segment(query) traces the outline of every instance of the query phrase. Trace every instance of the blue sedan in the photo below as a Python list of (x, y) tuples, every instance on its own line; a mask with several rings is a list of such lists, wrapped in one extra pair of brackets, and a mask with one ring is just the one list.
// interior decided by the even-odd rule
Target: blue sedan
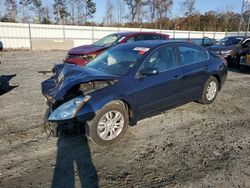
[(203, 104), (211, 104), (215, 99), (218, 92), (222, 88), (227, 76), (227, 67), (219, 57), (210, 53), (203, 48), (197, 45), (184, 42), (149, 41), (125, 44), (116, 46), (106, 51), (98, 56), (84, 67), (66, 64), (57, 67), (53, 76), (42, 83), (42, 93), (46, 97), (49, 107), (45, 117), (46, 123), (54, 135), (58, 135), (61, 126), (85, 125), (86, 133), (92, 141), (101, 146), (109, 145), (119, 140), (125, 133), (129, 125), (135, 125), (137, 121), (144, 118), (173, 107), (193, 101), (198, 101)]

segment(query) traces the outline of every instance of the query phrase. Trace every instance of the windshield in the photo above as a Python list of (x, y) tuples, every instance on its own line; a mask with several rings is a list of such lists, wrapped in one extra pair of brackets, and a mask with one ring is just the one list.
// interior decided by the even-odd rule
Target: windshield
[(95, 42), (94, 45), (103, 47), (107, 47), (110, 46), (117, 41), (122, 37), (121, 35), (113, 34), (111, 35), (109, 35)]
[(220, 40), (215, 44), (217, 45), (226, 46), (235, 45), (239, 44), (243, 39), (244, 38), (235, 38), (227, 37), (225, 38), (224, 38)]
[(148, 48), (142, 48), (142, 50), (137, 50), (137, 48), (114, 48), (104, 52), (98, 56), (93, 60), (86, 65), (87, 68), (91, 68), (111, 74), (116, 75), (125, 75), (135, 66), (139, 59), (140, 58), (142, 57), (145, 52), (149, 50)]

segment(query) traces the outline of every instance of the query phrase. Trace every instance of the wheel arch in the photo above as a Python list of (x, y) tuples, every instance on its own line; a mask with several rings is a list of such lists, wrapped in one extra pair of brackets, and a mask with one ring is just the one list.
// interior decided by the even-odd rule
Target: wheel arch
[(91, 112), (93, 113), (99, 110), (105, 106), (111, 103), (115, 102), (120, 104), (123, 105), (128, 112), (129, 118), (129, 123), (131, 126), (136, 124), (137, 122), (136, 113), (136, 109), (133, 107), (132, 102), (128, 102), (130, 101), (125, 98), (127, 97), (118, 97), (111, 96), (104, 98), (98, 101), (91, 101), (90, 99), (90, 104), (88, 105), (84, 105), (80, 110), (78, 113), (79, 116), (85, 116), (83, 115)]
[(210, 75), (214, 77), (217, 79), (217, 80), (219, 84), (219, 90), (221, 90), (221, 79), (220, 75), (215, 73), (215, 74)]
[(128, 103), (128, 100), (124, 99), (117, 99), (109, 102), (117, 102), (123, 105), (124, 105), (124, 106), (127, 110), (128, 112), (130, 125), (135, 125), (136, 123), (136, 118), (134, 114), (135, 110), (131, 105), (129, 101)]

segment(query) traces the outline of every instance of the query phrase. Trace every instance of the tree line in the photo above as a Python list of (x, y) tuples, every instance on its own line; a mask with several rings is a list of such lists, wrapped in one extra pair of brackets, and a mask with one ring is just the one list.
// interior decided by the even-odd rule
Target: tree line
[[(223, 10), (209, 11), (202, 13), (197, 10), (195, 6), (196, 0), (183, 0), (180, 4), (180, 9), (181, 15), (173, 15), (173, 10), (174, 0), (106, 0), (103, 10), (97, 10), (95, 2), (92, 0), (53, 0), (50, 4), (45, 2), (45, 0), (3, 0), (0, 4), (0, 21), (5, 22), (37, 23), (48, 24), (88, 25), (108, 26), (131, 27), (140, 27), (156, 29), (183, 30), (210, 31), (237, 31), (239, 26), (240, 18), (240, 14), (233, 11), (233, 8), (227, 7)], [(104, 16), (101, 22), (97, 23), (93, 21), (95, 16), (96, 11), (104, 11)], [(247, 28), (249, 15), (249, 11), (244, 11), (242, 29)]]

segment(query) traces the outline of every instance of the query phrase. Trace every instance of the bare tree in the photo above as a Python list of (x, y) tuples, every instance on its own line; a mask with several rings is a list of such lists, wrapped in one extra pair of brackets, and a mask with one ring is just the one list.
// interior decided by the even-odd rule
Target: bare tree
[(32, 6), (32, 10), (34, 10), (36, 16), (35, 19), (38, 23), (41, 23), (42, 21), (42, 17), (44, 12), (44, 8), (42, 6), (42, 0), (31, 0)]
[(190, 17), (194, 15), (196, 13), (195, 6), (195, 0), (184, 0), (182, 3), (182, 9), (184, 13), (184, 16), (188, 17), (189, 31), (191, 28)]
[(77, 19), (77, 20), (76, 24), (79, 25), (82, 23), (84, 18), (83, 18), (85, 13), (84, 12), (84, 5), (85, 7), (84, 2), (85, 4), (84, 0), (77, 0), (75, 1), (76, 5)]
[(67, 6), (69, 10), (69, 17), (71, 21), (69, 21), (73, 24), (81, 25), (85, 23), (88, 19), (89, 18), (93, 18), (93, 16), (96, 11), (96, 4), (91, 0), (67, 0)]
[(157, 13), (157, 17), (158, 15), (159, 19), (162, 19), (163, 17), (167, 17), (167, 15), (170, 11), (172, 8), (173, 4), (173, 0), (156, 0), (155, 1), (154, 0), (156, 9)]
[(125, 17), (125, 4), (124, 0), (117, 0), (117, 2), (116, 0), (117, 4), (118, 18), (118, 22), (119, 24), (123, 24), (123, 21)]
[(173, 0), (148, 0), (143, 2), (146, 7), (147, 5), (147, 13), (145, 14), (149, 15), (148, 18), (148, 19), (152, 25), (155, 25), (154, 28), (158, 28), (158, 22), (162, 22), (163, 20), (163, 18), (167, 18), (167, 17), (171, 12), (173, 5)]
[(63, 24), (65, 20), (68, 16), (70, 14), (68, 14), (66, 5), (65, 0), (54, 0), (54, 4), (53, 5), (54, 11), (56, 22), (56, 23), (61, 24)]
[(47, 24), (51, 24), (52, 22), (50, 16), (50, 9), (48, 5), (45, 5), (43, 9), (42, 16), (42, 22), (40, 23)]
[(85, 5), (86, 3), (85, 10), (86, 10), (85, 13), (85, 23), (88, 19), (89, 18), (93, 18), (94, 15), (96, 11), (96, 3), (95, 3), (91, 0), (85, 0)]
[(4, 2), (6, 12), (5, 13), (4, 20), (7, 21), (12, 22), (16, 22), (17, 20), (17, 7), (16, 0), (5, 0), (5, 4)]
[(105, 16), (103, 20), (104, 24), (107, 26), (111, 26), (114, 22), (114, 8), (115, 8), (113, 4), (112, 0), (108, 0), (106, 1), (105, 12)]
[(127, 5), (129, 10), (129, 14), (130, 20), (131, 22), (135, 22), (135, 20), (136, 16), (142, 7), (142, 0), (123, 0), (125, 1)]
[(155, 1), (153, 0), (148, 0), (148, 4), (150, 15), (150, 22), (152, 25), (155, 20), (156, 14), (156, 10)]
[(69, 16), (71, 20), (71, 24), (73, 24), (74, 26), (76, 18), (75, 16), (77, 15), (75, 15), (76, 7), (76, 0), (67, 0), (67, 3), (69, 11)]
[(32, 17), (33, 19), (33, 21), (37, 23), (42, 23), (45, 9), (44, 8), (42, 4), (42, 0), (21, 0), (19, 1), (21, 16), (21, 21), (27, 22), (28, 19), (30, 21)]
[(195, 0), (184, 0), (182, 3), (182, 8), (184, 12), (184, 16), (191, 16), (195, 13), (195, 9), (194, 4), (195, 6)]
[(29, 5), (30, 1), (28, 0), (19, 0), (19, 9), (18, 7), (19, 13), (19, 20), (24, 23), (29, 23), (31, 20), (31, 16), (29, 10), (30, 12), (29, 7)]
[[(173, 4), (173, 0), (148, 0), (147, 3), (149, 7), (150, 13), (150, 21), (151, 23), (155, 22), (155, 18), (158, 18), (158, 20), (163, 20), (161, 19), (167, 17), (167, 13), (168, 15), (171, 11)], [(158, 22), (156, 22), (156, 29), (158, 26)]]

